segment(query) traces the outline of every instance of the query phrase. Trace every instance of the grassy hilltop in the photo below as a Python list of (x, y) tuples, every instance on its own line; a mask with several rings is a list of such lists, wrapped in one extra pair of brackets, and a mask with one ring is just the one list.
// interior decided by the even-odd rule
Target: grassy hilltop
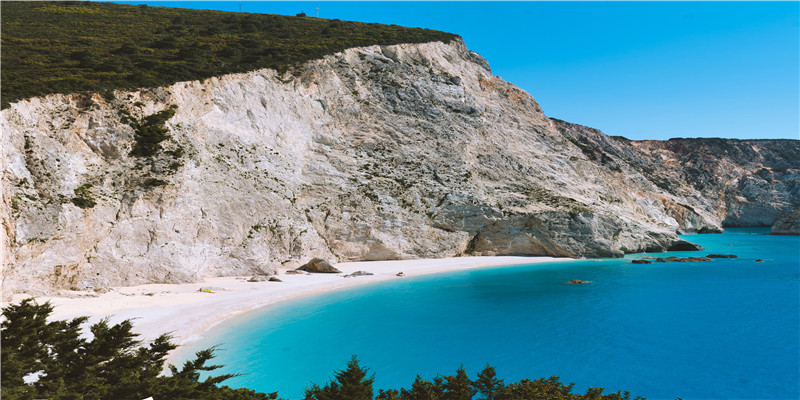
[(193, 80), (263, 68), (272, 68), (281, 71), (293, 65), (352, 47), (453, 40), (457, 35), (432, 30), (368, 23), (273, 15), (84, 2), (4, 2), (0, 6), (2, 14), (2, 108), (7, 107), (10, 102), (34, 96), (82, 91), (104, 92), (109, 90), (167, 85), (178, 81)]

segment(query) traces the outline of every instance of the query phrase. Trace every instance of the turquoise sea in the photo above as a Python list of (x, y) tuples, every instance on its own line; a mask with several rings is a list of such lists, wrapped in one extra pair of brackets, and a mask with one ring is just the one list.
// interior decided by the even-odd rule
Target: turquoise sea
[[(688, 240), (703, 245), (707, 251), (652, 254), (646, 256), (694, 256), (718, 253), (737, 254), (738, 259), (717, 259), (711, 262), (631, 264), (630, 260), (643, 255), (630, 255), (623, 259), (584, 260), (568, 263), (502, 267), (406, 278), (284, 302), (232, 319), (183, 350), (184, 357), (197, 349), (221, 343), (216, 361), (227, 366), (215, 373), (238, 372), (246, 374), (229, 380), (226, 384), (268, 392), (277, 391), (285, 398), (300, 399), (307, 382), (325, 383), (354, 353), (375, 375), (375, 389), (409, 387), (417, 374), (429, 379), (437, 373), (452, 374), (462, 363), (472, 376), (489, 362), (507, 382), (558, 375), (566, 382), (575, 382), (577, 391), (599, 386), (609, 391), (625, 390), (652, 399), (800, 399), (800, 237), (767, 235), (768, 229), (728, 229), (726, 233), (684, 236)], [(584, 285), (563, 284), (572, 279), (595, 281)]]

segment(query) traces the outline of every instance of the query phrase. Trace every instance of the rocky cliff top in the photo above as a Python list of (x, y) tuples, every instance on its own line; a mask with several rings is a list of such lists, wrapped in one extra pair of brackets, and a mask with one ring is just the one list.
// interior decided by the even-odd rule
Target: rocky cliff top
[(81, 1), (15, 1), (3, 3), (1, 36), (3, 51), (1, 74), (3, 83), (1, 102), (3, 109), (12, 101), (55, 93), (70, 93), (90, 90), (103, 93), (109, 100), (113, 95), (113, 90), (165, 86), (181, 81), (188, 81), (267, 68), (283, 71), (308, 61), (355, 47), (455, 40), (457, 35), (427, 29), (307, 17), (234, 12)]

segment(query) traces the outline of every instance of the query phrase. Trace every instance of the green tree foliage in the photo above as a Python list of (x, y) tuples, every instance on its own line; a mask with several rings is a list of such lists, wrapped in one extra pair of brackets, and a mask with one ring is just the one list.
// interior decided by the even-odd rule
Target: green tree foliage
[(445, 377), (444, 390), (444, 400), (471, 400), (477, 391), (473, 386), (473, 382), (469, 378), (462, 364), (457, 370), (455, 375), (450, 375)]
[(407, 400), (429, 400), (444, 399), (444, 381), (442, 377), (438, 376), (434, 378), (433, 382), (422, 379), (418, 374), (409, 390), (402, 388), (400, 390), (400, 399)]
[(372, 385), (374, 381), (374, 376), (367, 377), (368, 369), (360, 368), (358, 358), (354, 356), (347, 363), (347, 367), (343, 370), (335, 371), (335, 379), (330, 382), (323, 387), (313, 384), (306, 389), (304, 399), (309, 400), (336, 400), (340, 399), (359, 400), (371, 400), (373, 393)]
[(85, 91), (101, 92), (113, 89), (123, 89), (167, 85), (178, 81), (203, 79), (224, 74), (267, 68), (285, 71), (292, 66), (352, 47), (453, 40), (457, 35), (437, 31), (388, 25), (263, 14), (240, 13), (88, 2), (20, 2), (3, 2), (1, 27), (2, 49), (1, 72), (3, 109), (11, 102), (34, 96)]
[(487, 364), (485, 368), (480, 372), (478, 373), (477, 378), (473, 383), (474, 387), (482, 397), (478, 400), (497, 400), (499, 395), (503, 391), (504, 385), (504, 381), (497, 378), (496, 372), (495, 368)]
[(572, 392), (574, 384), (562, 384), (556, 375), (546, 379), (544, 378), (533, 381), (524, 379), (519, 382), (510, 384), (504, 390), (501, 398), (511, 400), (522, 400), (527, 399), (536, 400), (540, 399), (561, 400), (570, 400), (578, 398)]
[[(487, 365), (477, 376), (475, 380), (470, 379), (462, 365), (455, 374), (442, 377), (438, 375), (430, 381), (423, 379), (418, 375), (410, 388), (392, 389), (380, 389), (375, 400), (472, 400), (479, 394), (478, 399), (514, 400), (646, 400), (642, 397), (632, 398), (628, 392), (619, 392), (603, 395), (603, 388), (589, 388), (585, 394), (572, 394), (574, 384), (564, 384), (555, 376), (533, 381), (526, 379), (505, 386), (503, 379), (498, 379), (494, 367)], [(372, 384), (374, 376), (365, 381), (366, 373), (352, 360), (348, 364), (347, 375), (337, 371), (336, 380), (321, 388), (317, 385), (312, 385), (306, 392), (305, 400), (332, 400), (368, 399), (372, 397), (361, 397), (372, 392)], [(342, 376), (350, 376), (349, 385), (356, 387), (369, 387), (369, 391), (360, 391), (358, 397), (352, 392), (347, 393), (337, 390), (343, 383)]]
[(379, 400), (398, 400), (402, 397), (400, 397), (400, 392), (395, 389), (390, 389), (386, 390), (382, 389), (379, 389), (379, 393), (377, 397), (374, 399)]
[[(197, 352), (195, 360), (187, 361), (180, 370), (170, 364), (171, 376), (160, 376), (168, 352), (176, 348), (168, 335), (163, 335), (146, 345), (137, 340), (129, 320), (113, 325), (104, 320), (90, 326), (91, 339), (81, 338), (81, 330), (88, 318), (81, 317), (66, 321), (46, 321), (53, 309), (49, 303), (39, 304), (29, 299), (3, 309), (3, 321), (0, 327), (2, 351), (0, 355), (3, 399), (125, 399), (140, 400), (151, 396), (160, 399), (228, 399), (242, 400), (255, 399), (264, 400), (278, 398), (276, 393), (268, 395), (247, 389), (232, 389), (218, 384), (233, 376), (229, 374), (199, 380), (201, 371), (213, 371), (221, 366), (207, 364), (213, 357), (214, 348)], [(25, 377), (35, 382), (26, 384)]]

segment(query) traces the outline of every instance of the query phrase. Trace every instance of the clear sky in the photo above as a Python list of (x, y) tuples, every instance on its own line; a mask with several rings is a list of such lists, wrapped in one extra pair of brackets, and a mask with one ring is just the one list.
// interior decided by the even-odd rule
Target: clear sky
[(597, 128), (610, 135), (621, 135), (633, 139), (664, 139), (675, 137), (778, 138), (800, 139), (800, 2), (324, 2), (279, 2), (231, 1), (183, 2), (119, 1), (123, 3), (192, 8), (293, 15), (302, 11), (312, 17), (319, 7), (319, 17), (429, 28), (455, 33), (463, 37), (468, 47), (488, 60), (495, 74), (530, 92), (549, 116)]

